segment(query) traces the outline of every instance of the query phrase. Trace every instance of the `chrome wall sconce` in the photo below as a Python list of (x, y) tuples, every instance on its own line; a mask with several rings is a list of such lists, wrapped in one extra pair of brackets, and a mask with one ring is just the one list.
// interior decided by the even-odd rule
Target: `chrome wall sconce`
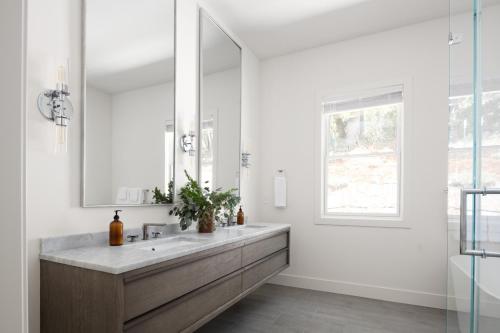
[(243, 152), (241, 155), (242, 155), (241, 159), (242, 163), (242, 167), (247, 168), (249, 168), (251, 164), (249, 162), (251, 154), (247, 152)]
[(68, 86), (65, 81), (66, 77), (66, 70), (63, 66), (59, 66), (57, 73), (57, 82), (55, 90), (44, 90), (38, 97), (37, 104), (39, 112), (47, 119), (53, 122), (55, 126), (55, 152), (67, 152), (68, 133), (68, 129), (73, 113), (73, 107), (68, 97), (70, 94)]
[(449, 35), (448, 40), (449, 46), (457, 45), (462, 43), (463, 41), (463, 34), (450, 32)]
[(195, 136), (194, 132), (190, 132), (189, 134), (186, 134), (181, 137), (180, 140), (181, 149), (185, 152), (189, 153), (190, 156), (194, 156), (196, 151), (195, 146)]

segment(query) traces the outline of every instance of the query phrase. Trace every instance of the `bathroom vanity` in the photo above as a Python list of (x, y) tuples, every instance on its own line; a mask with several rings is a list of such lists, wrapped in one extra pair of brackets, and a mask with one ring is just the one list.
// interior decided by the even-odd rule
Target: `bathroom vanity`
[(47, 333), (90, 332), (94, 333), (137, 332), (143, 333), (166, 332), (192, 332), (257, 288), (289, 265), (289, 226), (280, 224), (255, 224), (238, 227), (220, 228), (212, 234), (199, 234), (192, 231), (175, 233), (161, 239), (133, 242), (120, 247), (108, 247), (103, 234), (83, 235), (42, 240), (41, 267), (41, 331)]

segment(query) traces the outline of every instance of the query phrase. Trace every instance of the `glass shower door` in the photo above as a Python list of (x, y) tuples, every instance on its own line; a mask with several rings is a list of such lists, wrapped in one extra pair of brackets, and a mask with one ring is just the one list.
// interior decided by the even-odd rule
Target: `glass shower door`
[(500, 62), (500, 0), (489, 1), (471, 0), (450, 0), (450, 76), (448, 209), (448, 297), (447, 332), (474, 333), (500, 332)]

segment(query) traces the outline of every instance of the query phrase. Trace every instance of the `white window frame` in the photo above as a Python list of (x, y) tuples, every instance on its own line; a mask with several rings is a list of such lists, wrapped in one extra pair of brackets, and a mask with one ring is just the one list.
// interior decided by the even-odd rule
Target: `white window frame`
[[(164, 135), (165, 145), (165, 151), (164, 166), (165, 173), (164, 177), (165, 185), (165, 190), (167, 193), (170, 181), (174, 179), (175, 175), (174, 174), (175, 154), (173, 153), (170, 154), (169, 151), (173, 149), (175, 140), (174, 121), (172, 120), (167, 120), (165, 123), (165, 131)], [(172, 133), (169, 137), (168, 133)]]
[[(411, 228), (411, 226), (404, 218), (404, 154), (406, 142), (405, 137), (405, 124), (408, 114), (412, 107), (412, 88), (411, 79), (405, 80), (395, 80), (362, 85), (356, 85), (351, 88), (336, 89), (335, 91), (325, 91), (317, 93), (315, 115), (315, 138), (314, 142), (315, 150), (315, 165), (314, 224), (321, 225), (353, 226), (366, 227), (397, 228)], [(326, 128), (324, 124), (323, 104), (324, 100), (340, 99), (347, 96), (355, 97), (369, 94), (385, 88), (394, 86), (401, 87), (403, 94), (403, 109), (399, 112), (397, 136), (398, 144), (398, 150), (396, 153), (398, 157), (398, 199), (397, 197), (398, 210), (398, 214), (356, 213), (325, 213), (326, 199), (325, 172), (327, 168), (326, 143), (325, 136)], [(366, 154), (366, 156), (377, 156), (382, 154)]]
[[(200, 152), (201, 154), (201, 144), (203, 128), (203, 123), (207, 123), (212, 122), (213, 138), (212, 147), (213, 151), (212, 160), (212, 170), (211, 189), (217, 189), (217, 182), (216, 184), (217, 177), (218, 165), (219, 157), (219, 109), (215, 109), (206, 113), (206, 119), (201, 121), (200, 134)], [(201, 155), (200, 154), (199, 164), (199, 169), (201, 173), (203, 162), (202, 164)], [(200, 173), (200, 182), (202, 177)]]

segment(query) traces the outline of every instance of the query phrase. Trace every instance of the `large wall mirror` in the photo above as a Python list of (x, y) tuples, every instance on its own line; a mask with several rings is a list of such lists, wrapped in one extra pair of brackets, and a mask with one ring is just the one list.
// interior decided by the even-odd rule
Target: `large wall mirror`
[(83, 206), (134, 206), (170, 203), (172, 198), (174, 167), (174, 62), (175, 0), (84, 0), (84, 83), (83, 106), (84, 113), (83, 186)]
[(241, 115), (241, 47), (201, 8), (200, 13), (200, 87), (199, 136), (200, 140), (199, 147), (199, 177), (202, 184), (212, 189), (221, 187), (225, 189), (236, 188), (239, 192), (240, 186), (240, 169)]

